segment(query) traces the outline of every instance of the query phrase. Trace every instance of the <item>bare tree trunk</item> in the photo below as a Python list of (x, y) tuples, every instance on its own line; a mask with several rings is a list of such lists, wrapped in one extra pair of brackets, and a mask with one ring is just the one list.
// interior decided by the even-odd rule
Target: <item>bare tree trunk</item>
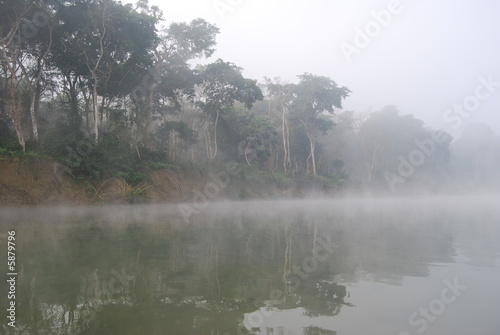
[(217, 108), (216, 117), (214, 122), (213, 137), (213, 151), (211, 156), (211, 160), (213, 160), (216, 156), (218, 151), (217, 136), (217, 129), (220, 112), (219, 108)]
[[(95, 63), (92, 67), (90, 61), (87, 56), (87, 67), (89, 70), (91, 75), (93, 88), (92, 93), (93, 108), (94, 124), (94, 138), (96, 143), (98, 142), (99, 138), (100, 114), (99, 116), (98, 99), (97, 87), (100, 81), (97, 73), (100, 65), (103, 58), (105, 49), (104, 44), (104, 40), (107, 32), (107, 28), (105, 23), (106, 19), (105, 14), (106, 8), (103, 8), (103, 15), (102, 20), (100, 24), (102, 28), (102, 32), (100, 32), (99, 39), (99, 54)], [(96, 23), (94, 23), (94, 29), (98, 30)]]
[(368, 150), (366, 147), (365, 142), (366, 141), (362, 140), (362, 148), (365, 161), (365, 164), (367, 172), (367, 181), (370, 182), (372, 181), (372, 175), (376, 160), (376, 157), (378, 149), (378, 145), (376, 144), (372, 147), (371, 156), (372, 157), (368, 157)]
[(209, 159), (210, 161), (211, 154), (211, 150), (212, 146), (211, 143), (211, 139), (210, 128), (208, 124), (207, 126), (204, 133), (205, 143), (205, 147), (208, 161)]
[[(14, 93), (11, 92), (11, 98), (15, 98), (14, 99), (11, 103), (11, 116), (13, 121), (14, 127), (18, 141), (18, 142), (21, 146), (24, 152), (26, 151), (26, 147), (24, 135), (22, 128), (21, 113), (21, 104), (18, 97)], [(13, 93), (15, 95), (13, 97), (12, 95)]]
[(66, 73), (65, 77), (69, 87), (66, 92), (67, 98), (69, 102), (70, 117), (70, 121), (71, 127), (74, 131), (78, 131), (80, 124), (79, 120), (78, 103), (78, 93), (76, 87), (77, 82), (79, 77), (75, 76), (72, 80), (71, 73)]
[(20, 59), (19, 63), (23, 74), (29, 86), (30, 98), (29, 112), (30, 118), (30, 124), (31, 138), (34, 142), (38, 142), (38, 127), (37, 118), (40, 95), (42, 89), (41, 84), (41, 79), (46, 59), (51, 49), (53, 40), (52, 39), (53, 35), (52, 34), (53, 25), (48, 24), (49, 32), (48, 36), (49, 40), (46, 49), (42, 52), (40, 49), (40, 53), (37, 58), (36, 63), (36, 67), (32, 69), (34, 74), (30, 76), (30, 71), (28, 71)]
[(316, 176), (317, 174), (316, 168), (315, 151), (315, 138), (311, 135), (308, 134), (308, 136), (310, 143), (310, 155), (312, 163), (312, 166), (313, 176)]
[(285, 122), (286, 140), (286, 145), (287, 157), (286, 161), (287, 167), (291, 167), (292, 165), (291, 161), (290, 140), (290, 134), (288, 121)]
[(153, 106), (154, 92), (154, 88), (149, 86), (146, 100), (145, 113), (146, 111), (143, 133), (143, 143), (145, 148), (150, 149), (151, 149), (151, 143), (150, 130), (152, 122)]
[(18, 82), (19, 84), (19, 68), (22, 63), (20, 59), (21, 52), (16, 43), (21, 43), (22, 36), (20, 30), (21, 23), (31, 9), (34, 3), (30, 1), (25, 4), (16, 14), (16, 16), (9, 29), (6, 33), (0, 40), (0, 48), (2, 60), (6, 69), (5, 74), (9, 95), (9, 115), (12, 119), (17, 138), (19, 143), (25, 152), (26, 148), (24, 135), (22, 127), (22, 110), (21, 97), (19, 93)]
[(99, 121), (100, 121), (98, 104), (97, 93), (97, 80), (94, 76), (93, 80), (94, 82), (92, 94), (93, 109), (94, 127), (94, 139), (96, 143), (98, 142), (99, 138)]
[(307, 136), (309, 140), (310, 148), (310, 152), (307, 161), (307, 172), (309, 175), (310, 171), (309, 166), (309, 161), (311, 161), (312, 172), (315, 177), (317, 174), (316, 170), (315, 151), (315, 137), (313, 133), (309, 129), (304, 121), (299, 117), (299, 120), (305, 128)]
[(288, 125), (286, 120), (285, 111), (286, 109), (283, 103), (284, 102), (281, 102), (282, 108), (282, 138), (284, 154), (283, 159), (283, 168), (284, 174), (288, 174), (288, 167), (290, 163), (289, 150), (289, 142)]
[[(85, 119), (87, 135), (90, 139), (91, 135), (90, 116), (91, 111), (90, 110), (89, 105), (90, 107), (91, 99), (90, 94), (91, 93), (87, 94), (87, 90), (83, 88), (82, 91), (83, 96), (85, 103), (84, 111), (85, 115)], [(83, 83), (81, 82), (80, 82), (81, 84)]]
[(18, 86), (16, 66), (16, 62), (13, 58), (13, 62), (8, 66), (11, 77), (8, 81), (9, 85), (10, 104), (9, 113), (12, 120), (18, 141), (22, 148), (24, 153), (26, 149), (26, 145), (23, 131), (22, 126), (22, 112), (21, 97), (18, 91), (19, 90)]
[(36, 101), (36, 93), (32, 91), (32, 96), (30, 99), (30, 110), (31, 132), (32, 140), (36, 142), (38, 142), (38, 130), (36, 112), (36, 107), (35, 109)]

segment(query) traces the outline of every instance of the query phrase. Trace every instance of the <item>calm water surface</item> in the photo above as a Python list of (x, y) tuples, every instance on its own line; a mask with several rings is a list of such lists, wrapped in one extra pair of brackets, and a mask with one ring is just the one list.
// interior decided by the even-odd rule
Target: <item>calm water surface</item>
[(3, 330), (9, 334), (116, 334), (124, 335), (181, 334), (231, 335), (236, 334), (357, 334), (411, 335), (416, 334), (456, 334), (500, 335), (500, 197), (455, 197), (451, 198), (416, 198), (400, 200), (312, 200), (212, 203), (204, 210), (185, 221), (177, 205), (79, 208), (0, 209), (1, 256), (0, 270), (7, 278), (7, 231), (16, 230), (16, 328), (7, 326), (7, 283), (4, 279), (0, 285)]

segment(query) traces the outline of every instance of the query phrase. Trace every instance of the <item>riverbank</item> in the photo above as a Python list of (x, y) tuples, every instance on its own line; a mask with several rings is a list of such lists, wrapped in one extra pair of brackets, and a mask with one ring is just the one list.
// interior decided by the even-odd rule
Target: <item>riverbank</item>
[(60, 163), (48, 158), (0, 156), (0, 206), (82, 205), (103, 204), (157, 203), (198, 202), (215, 199), (238, 199), (299, 197), (310, 191), (324, 192), (333, 190), (340, 186), (323, 177), (301, 176), (287, 176), (277, 173), (267, 173), (240, 165), (207, 168), (161, 169), (145, 171), (145, 179), (133, 185), (122, 178), (91, 179), (73, 175), (70, 169)]

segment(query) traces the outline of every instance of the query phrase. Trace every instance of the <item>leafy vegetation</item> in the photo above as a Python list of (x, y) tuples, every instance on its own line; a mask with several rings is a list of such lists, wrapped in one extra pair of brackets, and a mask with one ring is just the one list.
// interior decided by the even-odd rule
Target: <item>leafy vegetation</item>
[[(477, 180), (484, 180), (500, 163), (493, 150), (487, 158), (472, 157), (472, 151), (462, 151), (459, 160), (450, 159), (450, 139), (428, 144), (434, 132), (412, 116), (402, 115), (392, 105), (368, 116), (342, 111), (342, 103), (352, 92), (328, 77), (306, 73), (299, 75), (297, 83), (284, 83), (278, 79), (265, 79), (263, 83), (244, 77), (240, 66), (220, 59), (205, 65), (192, 66), (198, 59), (211, 57), (215, 50), (218, 28), (200, 18), (187, 23), (172, 23), (163, 30), (163, 15), (158, 8), (140, 0), (135, 6), (112, 0), (65, 0), (58, 5), (32, 0), (0, 2), (0, 155), (47, 155), (66, 165), (74, 176), (92, 179), (122, 178), (133, 186), (145, 180), (149, 171), (159, 169), (205, 171), (234, 163), (245, 167), (245, 180), (252, 183), (275, 183), (285, 186), (293, 182), (301, 186), (330, 190), (353, 185), (387, 190), (417, 184), (438, 189), (448, 180), (474, 175)], [(450, 166), (454, 162), (480, 159), (491, 160), (491, 169), (482, 177), (474, 173)], [(43, 18), (44, 24), (27, 36), (27, 23), (36, 15)], [(410, 164), (414, 150), (423, 152), (419, 164)]]

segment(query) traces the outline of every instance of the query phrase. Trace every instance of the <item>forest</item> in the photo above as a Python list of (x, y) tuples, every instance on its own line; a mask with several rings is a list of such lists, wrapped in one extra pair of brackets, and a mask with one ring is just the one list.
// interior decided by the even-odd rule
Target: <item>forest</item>
[(422, 121), (390, 105), (370, 114), (343, 110), (343, 102), (356, 92), (321, 74), (301, 73), (293, 83), (276, 78), (251, 79), (244, 76), (242, 68), (229, 61), (212, 58), (217, 46), (218, 27), (202, 19), (185, 22), (166, 22), (160, 9), (141, 0), (134, 5), (111, 0), (1, 0), (0, 8), (0, 156), (51, 158), (66, 166), (72, 178), (94, 181), (120, 177), (132, 186), (146, 180), (150, 171), (165, 169), (184, 173), (218, 171), (230, 164), (238, 167), (238, 173), (285, 185), (298, 181), (326, 191), (355, 190), (371, 190), (385, 192), (450, 192), (497, 188), (500, 184), (500, 139), (486, 124), (468, 124), (459, 138), (454, 138), (444, 130), (430, 128)]

